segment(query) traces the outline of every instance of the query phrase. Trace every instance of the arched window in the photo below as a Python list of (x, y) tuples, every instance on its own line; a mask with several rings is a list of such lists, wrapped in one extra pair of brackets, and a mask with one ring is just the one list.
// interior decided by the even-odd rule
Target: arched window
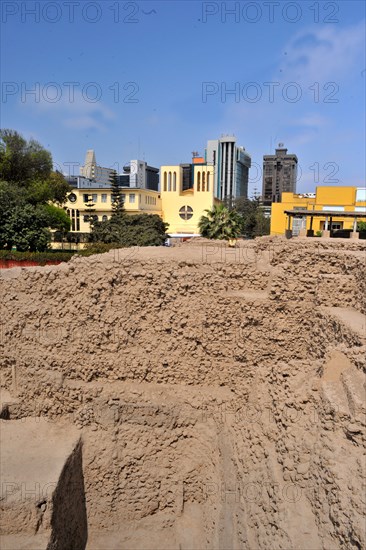
[(165, 193), (167, 190), (167, 173), (165, 170), (164, 174), (164, 178), (163, 189)]
[(202, 174), (202, 191), (205, 191), (206, 174), (204, 171)]
[(168, 190), (170, 193), (171, 189), (171, 181), (172, 177), (171, 172), (169, 172), (168, 177)]
[(173, 190), (175, 193), (176, 189), (176, 172), (174, 172), (173, 175)]
[(200, 191), (201, 181), (201, 174), (202, 173), (198, 172), (197, 177), (197, 191)]
[(211, 190), (209, 189), (210, 183), (210, 172), (207, 172), (207, 191)]
[(109, 219), (108, 218), (107, 215), (103, 215), (102, 217), (102, 221), (105, 222)]

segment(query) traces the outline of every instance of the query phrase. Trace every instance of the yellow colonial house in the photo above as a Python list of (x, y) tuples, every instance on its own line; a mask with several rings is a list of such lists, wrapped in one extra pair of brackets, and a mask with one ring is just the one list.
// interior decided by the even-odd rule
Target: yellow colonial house
[(202, 158), (194, 158), (192, 164), (185, 164), (161, 167), (160, 178), (162, 209), (162, 214), (163, 220), (169, 224), (168, 231), (170, 235), (199, 235), (198, 223), (200, 218), (206, 209), (211, 209), (213, 205), (220, 202), (214, 195), (214, 169), (212, 165), (207, 165)]
[[(121, 189), (126, 213), (130, 215), (144, 213), (160, 215), (168, 225), (168, 234), (174, 237), (181, 237), (199, 235), (198, 223), (205, 210), (220, 202), (214, 195), (214, 169), (212, 165), (208, 165), (202, 157), (194, 157), (191, 163), (176, 165), (162, 166), (160, 170), (160, 191), (145, 188), (136, 186), (132, 187), (122, 186)], [(106, 221), (112, 216), (112, 210), (111, 189), (108, 183), (94, 181), (83, 176), (73, 177), (73, 189), (68, 195), (67, 200), (64, 206), (71, 220), (70, 236), (76, 247), (86, 241), (91, 229), (90, 219), (97, 221)], [(53, 246), (57, 246), (56, 241)]]
[[(95, 221), (106, 221), (111, 217), (112, 209), (111, 191), (109, 187), (101, 188), (92, 186), (89, 188), (75, 188), (69, 193), (66, 204), (64, 205), (71, 220), (71, 232), (80, 233), (90, 233), (90, 221), (91, 216)], [(160, 193), (152, 190), (133, 188), (123, 188), (122, 193), (125, 209), (127, 214), (131, 214), (144, 213), (161, 215), (161, 202)]]
[(342, 229), (351, 230), (351, 237), (358, 238), (357, 225), (358, 221), (366, 221), (366, 188), (347, 186), (318, 186), (315, 193), (299, 194), (283, 193), (279, 203), (273, 203), (271, 209), (271, 235), (291, 235), (311, 236), (321, 232), (323, 237), (329, 237), (331, 231)]

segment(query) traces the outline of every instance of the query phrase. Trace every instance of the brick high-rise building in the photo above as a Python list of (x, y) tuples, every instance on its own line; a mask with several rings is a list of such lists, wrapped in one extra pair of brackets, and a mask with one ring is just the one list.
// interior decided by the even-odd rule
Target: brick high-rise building
[(264, 206), (270, 206), (274, 202), (281, 202), (281, 196), (283, 192), (287, 192), (296, 193), (297, 168), (298, 160), (296, 154), (288, 154), (286, 148), (284, 148), (283, 143), (279, 143), (274, 155), (263, 155), (263, 174), (262, 197)]

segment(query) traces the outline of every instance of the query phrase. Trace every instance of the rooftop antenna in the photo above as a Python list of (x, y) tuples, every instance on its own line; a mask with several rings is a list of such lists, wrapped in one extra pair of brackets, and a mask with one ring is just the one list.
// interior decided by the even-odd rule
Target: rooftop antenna
[(272, 147), (273, 141), (276, 141), (277, 137), (276, 135), (273, 140), (271, 135), (270, 144), (270, 149), (272, 152)]

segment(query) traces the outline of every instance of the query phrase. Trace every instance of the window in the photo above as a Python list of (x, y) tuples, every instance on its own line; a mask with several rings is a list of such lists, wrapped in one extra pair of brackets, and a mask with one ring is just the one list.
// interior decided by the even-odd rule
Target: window
[(102, 203), (106, 203), (107, 201), (107, 194), (102, 194), (101, 197), (101, 201)]
[(189, 206), (182, 206), (179, 211), (179, 215), (182, 219), (187, 221), (188, 220), (192, 218), (193, 214), (193, 209)]
[(205, 177), (206, 175), (204, 171), (202, 174), (202, 191), (205, 191)]
[(108, 220), (108, 216), (107, 215), (103, 215), (102, 217), (102, 221), (105, 222)]
[(75, 225), (74, 210), (67, 209), (67, 214), (71, 220), (71, 231), (75, 231)]
[(125, 202), (126, 196), (127, 195), (123, 194), (120, 196), (122, 197), (122, 201)]
[(70, 193), (68, 197), (69, 201), (73, 203), (76, 202), (77, 198), (78, 197), (74, 194), (76, 193)]
[(173, 190), (175, 193), (176, 189), (176, 172), (174, 172), (173, 175)]
[(135, 194), (133, 193), (134, 194), (130, 194), (129, 197), (129, 202), (131, 203), (135, 203)]
[(96, 194), (92, 194), (92, 202), (96, 203), (98, 200), (98, 195)]
[(85, 203), (89, 202), (89, 195), (87, 194), (83, 194), (83, 202)]
[(366, 200), (366, 188), (357, 188), (356, 193), (356, 202), (365, 202)]
[(163, 189), (166, 193), (167, 189), (167, 172), (164, 172), (164, 182), (163, 186), (164, 185)]
[(207, 191), (209, 191), (210, 181), (210, 174), (211, 173), (207, 172)]
[(198, 172), (197, 177), (197, 191), (200, 191), (201, 179), (201, 174), (202, 173)]
[(171, 172), (169, 172), (168, 175), (168, 190), (170, 193), (171, 189)]
[[(343, 222), (332, 222), (332, 226), (330, 228), (330, 222), (328, 219), (328, 230), (338, 230), (343, 229)], [(325, 221), (321, 221), (323, 222), (320, 222), (320, 226), (321, 230), (325, 230)]]

